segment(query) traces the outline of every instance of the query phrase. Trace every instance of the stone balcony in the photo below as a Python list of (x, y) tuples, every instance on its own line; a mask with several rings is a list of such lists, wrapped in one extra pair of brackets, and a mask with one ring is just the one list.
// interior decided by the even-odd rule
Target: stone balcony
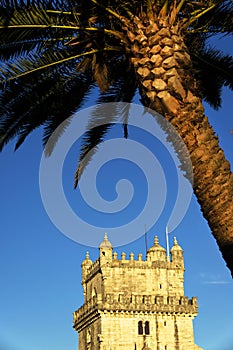
[(86, 303), (73, 313), (73, 321), (75, 325), (84, 318), (88, 316), (93, 313), (100, 311), (123, 312), (128, 312), (132, 313), (139, 312), (157, 313), (178, 314), (190, 314), (196, 316), (198, 311), (197, 298), (195, 297), (189, 299), (185, 296), (178, 297), (174, 296), (170, 296), (166, 297), (157, 295), (158, 296), (146, 295), (133, 295), (129, 297), (122, 294), (117, 295), (110, 293), (105, 296), (104, 301), (99, 294), (88, 301)]

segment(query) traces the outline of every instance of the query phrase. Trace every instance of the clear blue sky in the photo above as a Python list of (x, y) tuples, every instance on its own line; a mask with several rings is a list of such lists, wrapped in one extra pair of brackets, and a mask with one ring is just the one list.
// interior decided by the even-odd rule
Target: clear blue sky
[[(39, 169), (42, 152), (40, 131), (36, 131), (15, 154), (13, 150), (13, 143), (9, 144), (0, 155), (1, 173), (0, 191), (1, 195), (1, 217), (0, 274), (1, 281), (0, 316), (0, 349), (9, 350), (77, 350), (77, 334), (72, 328), (72, 312), (83, 303), (81, 280), (81, 264), (87, 250), (94, 261), (98, 256), (98, 249), (79, 244), (65, 237), (51, 222), (42, 204), (39, 186)], [(199, 296), (199, 314), (194, 323), (196, 343), (206, 350), (231, 350), (233, 346), (232, 321), (233, 307), (233, 284), (232, 280), (206, 222), (202, 216), (194, 195), (187, 212), (180, 224), (170, 235), (171, 242), (175, 234), (184, 251), (186, 271), (185, 276), (185, 294), (190, 297)], [(97, 182), (98, 190), (107, 201), (116, 198), (115, 185), (118, 179), (128, 178), (134, 186), (136, 201), (132, 200), (128, 210), (122, 211), (123, 216), (104, 214), (96, 216), (87, 208), (83, 209), (79, 191), (73, 192), (72, 185), (77, 156), (76, 150), (72, 148), (64, 165), (63, 176), (65, 193), (76, 213), (81, 211), (84, 218), (90, 216), (93, 223), (101, 226), (102, 237), (106, 226), (126, 223), (126, 218), (138, 213), (143, 206), (142, 202), (146, 199), (147, 188), (143, 174), (133, 163), (119, 160), (114, 163), (108, 163), (101, 171)], [(233, 136), (229, 131), (233, 129), (232, 114), (232, 93), (224, 89), (223, 107), (216, 112), (206, 106), (206, 112), (218, 136), (227, 157), (233, 165)], [(157, 222), (148, 232), (149, 245), (152, 245), (154, 235), (159, 235), (160, 243), (165, 247), (165, 237), (164, 232), (170, 208), (169, 199), (165, 205), (165, 209)], [(157, 156), (162, 165), (168, 161), (165, 170), (169, 195), (173, 196), (173, 191), (177, 184), (177, 179), (170, 174), (169, 160), (164, 157), (161, 149)], [(116, 248), (118, 252), (124, 251), (128, 254), (132, 251), (136, 254), (141, 252), (145, 255), (144, 236), (125, 246)], [(140, 135), (136, 134), (135, 138), (141, 142)], [(124, 233), (127, 235), (127, 225)], [(120, 130), (116, 130), (117, 136)]]

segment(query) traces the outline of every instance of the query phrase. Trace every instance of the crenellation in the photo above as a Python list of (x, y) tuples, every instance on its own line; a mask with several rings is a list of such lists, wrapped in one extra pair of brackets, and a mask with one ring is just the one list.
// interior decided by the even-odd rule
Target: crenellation
[(142, 253), (139, 253), (138, 256), (138, 261), (142, 261)]
[(123, 252), (122, 251), (121, 256), (122, 262), (125, 262), (126, 258), (126, 254)]
[(105, 233), (104, 241), (100, 244), (100, 256), (93, 264), (88, 254), (82, 264), (82, 283), (84, 291), (85, 302), (78, 310), (73, 313), (74, 327), (79, 333), (79, 350), (121, 350), (142, 349), (155, 350), (161, 349), (174, 350), (180, 349), (191, 350), (202, 350), (194, 342), (192, 319), (198, 314), (197, 297), (189, 298), (184, 293), (184, 266), (183, 251), (175, 238), (171, 253), (171, 257), (166, 255), (165, 249), (159, 245), (158, 236), (154, 240), (154, 244), (147, 252), (145, 261), (140, 252), (136, 260), (132, 251), (127, 260), (125, 251), (121, 253), (121, 259), (117, 258), (117, 253), (112, 251), (112, 246)]
[(100, 269), (100, 260), (99, 258), (93, 263), (92, 264), (88, 269), (86, 275), (86, 281), (90, 280)]
[(188, 297), (170, 297), (164, 298), (163, 296), (147, 295), (130, 295), (109, 293), (105, 295), (104, 299), (101, 298), (101, 295), (96, 296), (86, 301), (86, 303), (73, 313), (74, 317), (74, 324), (81, 317), (91, 310), (96, 308), (96, 310), (101, 309), (114, 312), (118, 311), (127, 312), (125, 311), (139, 312), (143, 310), (151, 313), (156, 312), (174, 314), (172, 313), (197, 314), (198, 310), (197, 302), (197, 298), (193, 296), (190, 300)]
[[(136, 261), (134, 258), (134, 253), (132, 252), (130, 253), (129, 258), (130, 259), (126, 259), (126, 253), (124, 252), (121, 253), (121, 260), (117, 259), (117, 252), (112, 253), (112, 258), (108, 265), (110, 267), (127, 267), (131, 266), (132, 262), (136, 263), (135, 264), (135, 267), (140, 268), (152, 268), (165, 269), (176, 274), (178, 269), (182, 274), (184, 271), (183, 267), (179, 266), (176, 261), (168, 261), (167, 259), (157, 260), (152, 261), (147, 259), (143, 261), (142, 254), (138, 254), (138, 258)], [(85, 259), (83, 262), (82, 267), (84, 266), (85, 271), (86, 273), (85, 275), (86, 279), (90, 279), (95, 273), (99, 271), (100, 267), (100, 258), (97, 259), (97, 260), (92, 263), (90, 259), (87, 266), (87, 263)]]
[(131, 252), (130, 255), (130, 261), (134, 261), (134, 253)]

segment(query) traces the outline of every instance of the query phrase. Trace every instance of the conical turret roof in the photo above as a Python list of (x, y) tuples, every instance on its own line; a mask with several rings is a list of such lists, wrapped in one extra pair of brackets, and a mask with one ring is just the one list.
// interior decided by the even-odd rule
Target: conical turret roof
[(104, 239), (101, 243), (99, 247), (99, 248), (103, 249), (104, 248), (112, 248), (112, 245), (108, 239), (108, 237), (107, 233), (105, 233), (104, 238)]
[(82, 266), (86, 265), (87, 266), (88, 266), (92, 265), (92, 261), (89, 256), (89, 252), (86, 252), (86, 256), (84, 261), (83, 259)]
[(174, 237), (174, 244), (172, 248), (171, 247), (171, 252), (176, 251), (184, 251), (182, 249), (178, 244), (176, 237)]

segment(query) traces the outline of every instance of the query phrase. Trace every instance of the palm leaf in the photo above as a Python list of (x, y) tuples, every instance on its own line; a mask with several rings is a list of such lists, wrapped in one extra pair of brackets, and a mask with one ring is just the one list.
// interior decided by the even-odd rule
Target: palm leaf
[[(63, 131), (61, 129), (57, 129), (59, 125), (69, 118), (76, 110), (80, 109), (85, 102), (87, 97), (89, 96), (94, 86), (92, 76), (90, 73), (89, 75), (79, 75), (74, 78), (74, 76), (71, 81), (64, 83), (63, 88), (66, 87), (59, 95), (59, 101), (57, 101), (57, 95), (54, 96), (54, 100), (56, 99), (53, 110), (45, 124), (44, 131), (43, 143), (45, 147), (45, 153), (48, 157), (51, 154), (57, 142), (59, 137)], [(52, 135), (53, 139), (50, 139)], [(49, 144), (47, 144), (49, 138)]]
[[(34, 52), (30, 52), (25, 58), (25, 55), (15, 58), (14, 57), (3, 63), (0, 73), (1, 78), (0, 83), (4, 83), (11, 80), (20, 78), (26, 75), (50, 68), (54, 66), (63, 64), (69, 61), (73, 61), (77, 64), (78, 60), (84, 56), (92, 55), (99, 52), (99, 50), (95, 49), (81, 53), (75, 54), (71, 52), (65, 48), (66, 49), (61, 50), (47, 51), (42, 54), (37, 50)], [(103, 49), (107, 51), (114, 51), (119, 48), (113, 47), (108, 47)]]
[(192, 3), (194, 12), (190, 14), (189, 1), (183, 12), (187, 20), (188, 25), (190, 26), (189, 29), (192, 32), (197, 32), (208, 33), (208, 36), (218, 33), (232, 34), (233, 28), (233, 22), (232, 18), (233, 12), (233, 5), (232, 1), (227, 1), (212, 0), (208, 1), (202, 2), (202, 6), (198, 1), (195, 5), (195, 2)]
[(124, 131), (124, 137), (128, 137), (128, 126), (129, 105), (125, 104), (111, 104), (108, 110), (106, 103), (113, 102), (131, 102), (135, 94), (137, 86), (136, 87), (134, 76), (134, 70), (127, 70), (127, 65), (123, 63), (121, 69), (122, 76), (115, 81), (115, 82), (106, 93), (101, 93), (97, 101), (97, 106), (92, 114), (85, 134), (82, 140), (82, 145), (78, 163), (78, 167), (76, 171), (74, 187), (76, 188), (83, 172), (98, 149), (99, 145), (103, 142), (106, 135), (110, 128), (117, 122), (122, 123)]
[(229, 55), (223, 55), (221, 51), (210, 48), (200, 51), (193, 61), (198, 72), (198, 78), (202, 83), (201, 87), (203, 96), (206, 102), (208, 102), (213, 108), (218, 109), (221, 105), (221, 91), (223, 86), (227, 86), (233, 90), (233, 57)]
[(114, 125), (108, 122), (110, 120), (109, 116), (105, 116), (105, 120), (108, 121), (107, 123), (102, 125), (96, 126), (91, 129), (88, 129), (83, 138), (82, 143), (83, 143), (81, 149), (81, 155), (79, 158), (78, 167), (75, 174), (74, 184), (74, 188), (76, 188), (84, 170), (88, 164), (91, 160), (93, 156), (96, 152), (98, 148), (98, 145), (104, 140), (104, 136), (109, 132), (109, 129)]
[[(101, 91), (97, 103), (120, 101), (131, 101), (138, 85), (134, 73), (130, 68), (130, 52), (126, 38), (127, 26), (136, 26), (146, 15), (155, 20), (157, 16), (165, 17), (170, 13), (174, 23), (183, 23), (183, 34), (197, 73), (197, 78), (202, 86), (200, 90), (206, 100), (217, 108), (220, 104), (221, 87), (225, 85), (232, 88), (232, 58), (227, 56), (221, 56), (219, 51), (204, 48), (209, 37), (219, 32), (228, 34), (233, 32), (232, 20), (233, 16), (232, 1), (227, 0), (189, 1), (174, 1), (170, 0), (156, 1), (145, 0), (141, 1), (115, 0), (107, 3), (103, 0), (35, 0), (2, 0), (0, 7), (0, 37), (1, 63), (0, 78), (5, 91), (1, 98), (0, 104), (2, 109), (1, 130), (9, 129), (4, 135), (4, 144), (18, 133), (19, 137), (16, 147), (18, 147), (32, 130), (40, 125), (45, 125), (44, 143), (66, 117), (82, 104), (82, 100), (91, 90), (92, 84), (89, 80), (91, 72)], [(80, 160), (91, 158), (90, 151), (94, 152), (105, 136), (110, 126), (101, 118), (100, 111), (94, 116), (94, 124), (87, 127), (93, 131), (85, 136)], [(128, 136), (127, 122), (128, 113), (127, 109), (119, 111), (124, 129), (124, 136)], [(58, 95), (61, 101), (70, 101), (66, 113), (60, 104), (54, 102)], [(74, 95), (78, 86), (82, 87), (79, 96), (69, 99), (69, 93)], [(19, 84), (25, 88), (28, 96), (20, 94)], [(77, 181), (85, 167), (82, 163), (82, 169), (76, 177)], [(114, 121), (113, 114), (109, 119), (111, 126)], [(16, 80), (15, 84), (5, 84), (11, 80)], [(79, 81), (79, 77), (85, 77), (83, 84)], [(63, 113), (56, 113), (56, 105)], [(38, 106), (32, 104), (32, 99), (38, 102)], [(206, 84), (214, 77), (211, 86)], [(93, 139), (96, 131), (98, 140)], [(43, 117), (38, 114), (40, 107)], [(99, 117), (99, 125), (95, 124)], [(65, 88), (64, 94), (60, 91)], [(69, 77), (74, 74), (74, 79)]]
[[(38, 81), (36, 77), (25, 83), (26, 90), (22, 92), (18, 84), (12, 84), (5, 90), (0, 99), (1, 123), (0, 121), (1, 148), (12, 138), (17, 134), (19, 135), (16, 147), (17, 149), (33, 129), (45, 123), (45, 128), (44, 143), (46, 143), (49, 137), (60, 123), (71, 115), (81, 104), (83, 100), (92, 86), (92, 78), (91, 74), (84, 76), (73, 70), (72, 75), (66, 66), (66, 71), (59, 70), (52, 73), (49, 80), (47, 76), (43, 77)], [(47, 149), (48, 154), (52, 149)], [(11, 102), (5, 103), (9, 100)]]

